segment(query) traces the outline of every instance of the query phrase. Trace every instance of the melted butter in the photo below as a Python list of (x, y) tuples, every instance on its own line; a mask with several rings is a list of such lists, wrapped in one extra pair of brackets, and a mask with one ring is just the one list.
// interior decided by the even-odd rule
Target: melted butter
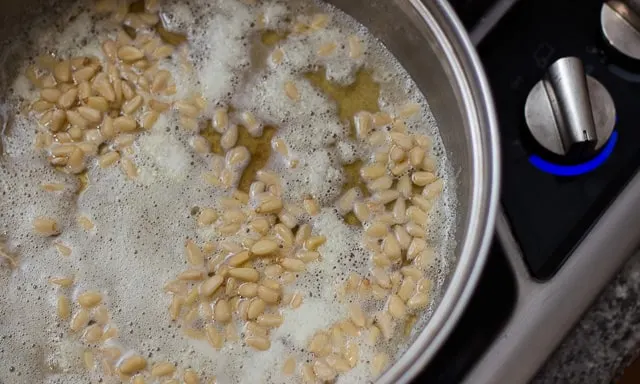
[[(257, 171), (265, 167), (271, 155), (271, 140), (276, 132), (276, 128), (269, 126), (264, 127), (262, 136), (256, 138), (250, 135), (244, 126), (238, 126), (238, 140), (236, 145), (246, 147), (251, 155), (251, 159), (244, 171), (237, 189), (248, 193), (252, 182), (255, 179)], [(213, 153), (224, 156), (224, 151), (220, 144), (221, 134), (215, 131), (209, 124), (205, 130), (200, 134), (209, 141)]]
[[(360, 111), (366, 111), (374, 113), (379, 111), (378, 101), (380, 93), (380, 85), (374, 81), (371, 73), (365, 70), (361, 70), (356, 73), (356, 78), (353, 84), (345, 86), (332, 82), (326, 78), (326, 70), (322, 68), (317, 71), (308, 73), (307, 72), (306, 77), (315, 87), (319, 89), (332, 100), (336, 103), (340, 119), (349, 121), (350, 127), (349, 137), (355, 138), (355, 130), (353, 122), (353, 116)], [(342, 187), (343, 192), (352, 188), (359, 188), (362, 194), (367, 197), (370, 195), (366, 185), (360, 177), (360, 171), (365, 162), (358, 160), (353, 163), (343, 165), (343, 169), (345, 177), (345, 181)], [(362, 226), (362, 224), (352, 212), (344, 216), (345, 222), (350, 225)]]
[(331, 99), (336, 102), (340, 119), (350, 121), (350, 136), (355, 138), (355, 130), (353, 126), (353, 116), (358, 112), (363, 111), (367, 111), (372, 113), (379, 112), (378, 100), (380, 95), (380, 85), (374, 81), (371, 72), (364, 70), (359, 70), (356, 74), (356, 78), (353, 84), (345, 86), (334, 83), (327, 79), (325, 69), (322, 68), (317, 71), (308, 73), (304, 76), (317, 88), (318, 88)]
[(269, 47), (275, 46), (279, 42), (286, 39), (288, 37), (288, 33), (284, 32), (280, 32), (271, 30), (267, 30), (262, 33), (260, 37), (262, 43)]

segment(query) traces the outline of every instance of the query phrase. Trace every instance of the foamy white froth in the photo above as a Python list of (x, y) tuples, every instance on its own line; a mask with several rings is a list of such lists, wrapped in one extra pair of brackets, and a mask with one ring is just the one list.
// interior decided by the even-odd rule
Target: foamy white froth
[[(0, 269), (0, 383), (87, 383), (87, 374), (80, 361), (82, 348), (78, 335), (69, 335), (67, 322), (60, 323), (54, 314), (57, 294), (76, 294), (88, 289), (102, 291), (115, 325), (120, 329), (122, 348), (148, 356), (154, 361), (167, 360), (216, 376), (220, 383), (295, 383), (299, 376), (285, 377), (279, 373), (285, 356), (294, 355), (300, 363), (310, 357), (304, 350), (312, 334), (346, 317), (347, 305), (337, 300), (336, 286), (351, 272), (367, 275), (369, 253), (361, 247), (362, 228), (346, 225), (333, 208), (325, 208), (311, 222), (315, 231), (329, 239), (320, 249), (323, 257), (286, 290), (305, 292), (305, 300), (298, 310), (284, 309), (284, 324), (273, 332), (270, 351), (259, 352), (230, 341), (218, 352), (207, 344), (187, 339), (169, 319), (167, 309), (170, 300), (162, 291), (163, 285), (185, 267), (183, 244), (188, 237), (199, 243), (217, 238), (216, 232), (196, 229), (193, 207), (217, 206), (217, 198), (225, 194), (202, 182), (201, 174), (208, 170), (212, 156), (196, 155), (189, 145), (190, 134), (178, 129), (175, 113), (160, 118), (152, 130), (139, 136), (134, 146), (141, 176), (133, 183), (117, 168), (102, 169), (93, 163), (89, 170), (89, 187), (76, 199), (77, 179), (53, 171), (41, 154), (32, 151), (36, 119), (17, 113), (18, 97), (33, 101), (35, 93), (23, 75), (13, 81), (13, 123), (3, 140), (3, 155), (0, 159), (0, 232), (6, 235), (8, 248), (20, 256), (17, 270)], [(334, 104), (305, 80), (302, 73), (317, 65), (325, 66), (330, 79), (345, 84), (352, 82), (357, 69), (366, 65), (382, 85), (381, 108), (387, 112), (409, 100), (421, 103), (424, 114), (408, 122), (411, 131), (437, 134), (435, 123), (422, 96), (403, 69), (384, 48), (349, 17), (325, 6), (300, 0), (248, 6), (237, 0), (194, 0), (167, 4), (162, 17), (170, 28), (187, 34), (190, 42), (188, 55), (196, 71), (187, 75), (181, 69), (179, 55), (163, 61), (160, 66), (171, 70), (179, 93), (169, 101), (200, 93), (207, 99), (206, 113), (210, 115), (216, 105), (229, 105), (253, 112), (260, 120), (278, 127), (277, 136), (283, 138), (300, 164), (292, 171), (274, 157), (269, 163), (283, 178), (286, 199), (298, 203), (303, 195), (312, 194), (328, 207), (339, 194), (344, 177), (341, 165), (361, 156), (366, 147), (347, 138), (346, 122), (340, 121)], [(78, 7), (74, 20), (60, 20), (61, 33), (49, 23), (34, 32), (34, 55), (53, 49), (62, 56), (91, 55), (101, 57), (100, 38), (115, 35), (108, 23), (92, 19)], [(286, 53), (285, 63), (277, 68), (262, 65), (267, 55), (256, 48), (257, 32), (253, 23), (261, 12), (269, 29), (280, 30), (286, 17), (310, 13), (319, 6), (333, 16), (325, 32), (303, 37), (292, 37), (279, 43)], [(440, 260), (431, 277), (441, 284), (454, 245), (451, 238), (455, 207), (450, 170), (439, 138), (434, 136), (441, 175), (447, 182), (442, 205), (435, 208), (430, 236)], [(59, 256), (50, 239), (32, 235), (32, 220), (40, 214), (57, 218), (63, 230), (57, 239), (74, 249), (69, 257)], [(368, 53), (358, 61), (348, 58), (347, 48), (340, 44), (332, 57), (319, 59), (315, 53), (327, 41), (344, 40), (353, 33), (362, 38)], [(337, 380), (342, 383), (368, 382), (372, 380), (367, 362), (374, 353), (362, 336), (361, 364)], [(46, 282), (48, 277), (74, 275), (77, 282), (71, 290), (55, 288)], [(294, 81), (301, 99), (293, 103), (283, 92), (284, 81)], [(69, 186), (64, 192), (43, 192), (38, 186), (43, 182), (62, 182)], [(87, 215), (95, 224), (95, 229), (86, 233), (75, 223), (78, 215)], [(381, 302), (362, 303), (369, 312), (381, 310)], [(395, 344), (384, 347), (393, 356), (407, 346)], [(424, 324), (434, 308), (429, 308), (417, 324)]]

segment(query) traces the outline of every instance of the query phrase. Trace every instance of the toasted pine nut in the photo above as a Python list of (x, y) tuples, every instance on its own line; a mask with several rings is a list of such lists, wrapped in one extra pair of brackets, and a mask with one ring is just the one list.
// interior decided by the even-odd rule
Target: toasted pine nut
[(33, 223), (34, 231), (40, 235), (45, 236), (53, 236), (58, 235), (61, 231), (56, 220), (52, 218), (48, 217), (41, 216), (36, 218)]

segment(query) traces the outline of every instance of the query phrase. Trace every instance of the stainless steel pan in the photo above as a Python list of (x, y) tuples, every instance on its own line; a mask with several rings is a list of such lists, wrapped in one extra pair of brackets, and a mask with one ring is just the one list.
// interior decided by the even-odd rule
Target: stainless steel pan
[[(448, 336), (468, 301), (483, 267), (492, 236), (497, 208), (500, 177), (498, 137), (493, 103), (482, 67), (465, 31), (450, 5), (444, 0), (328, 0), (333, 4), (357, 19), (386, 44), (411, 75), (427, 98), (438, 123), (448, 156), (456, 172), (458, 209), (456, 235), (457, 244), (455, 260), (436, 309), (431, 319), (409, 348), (379, 379), (379, 383), (405, 383), (410, 381), (433, 356)], [(16, 24), (23, 26), (30, 21), (29, 14), (43, 8), (39, 0), (0, 2), (0, 37), (5, 42), (23, 38), (14, 33)], [(5, 68), (5, 79), (15, 77), (10, 68)]]

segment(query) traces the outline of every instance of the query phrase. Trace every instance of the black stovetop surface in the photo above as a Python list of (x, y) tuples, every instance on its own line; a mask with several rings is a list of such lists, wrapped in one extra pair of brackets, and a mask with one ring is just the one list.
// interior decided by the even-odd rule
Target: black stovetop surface
[[(542, 281), (552, 278), (596, 220), (607, 208), (638, 169), (640, 162), (640, 121), (637, 117), (640, 110), (640, 64), (632, 68), (607, 47), (601, 35), (599, 18), (602, 0), (519, 0), (482, 41), (477, 47), (493, 92), (499, 119), (503, 160), (502, 206), (532, 276)], [(582, 59), (587, 73), (602, 83), (610, 93), (615, 103), (617, 113), (616, 134), (618, 138), (612, 153), (600, 166), (585, 174), (570, 177), (553, 175), (534, 166), (531, 161), (532, 154), (553, 162), (559, 162), (535, 144), (526, 127), (524, 116), (524, 105), (529, 92), (556, 59), (573, 55)], [(509, 317), (515, 302), (516, 288), (511, 270), (496, 239), (481, 279), (467, 309), (447, 342), (414, 383), (459, 383), (498, 334)], [(471, 29), (496, 0), (450, 0), (467, 29)]]

